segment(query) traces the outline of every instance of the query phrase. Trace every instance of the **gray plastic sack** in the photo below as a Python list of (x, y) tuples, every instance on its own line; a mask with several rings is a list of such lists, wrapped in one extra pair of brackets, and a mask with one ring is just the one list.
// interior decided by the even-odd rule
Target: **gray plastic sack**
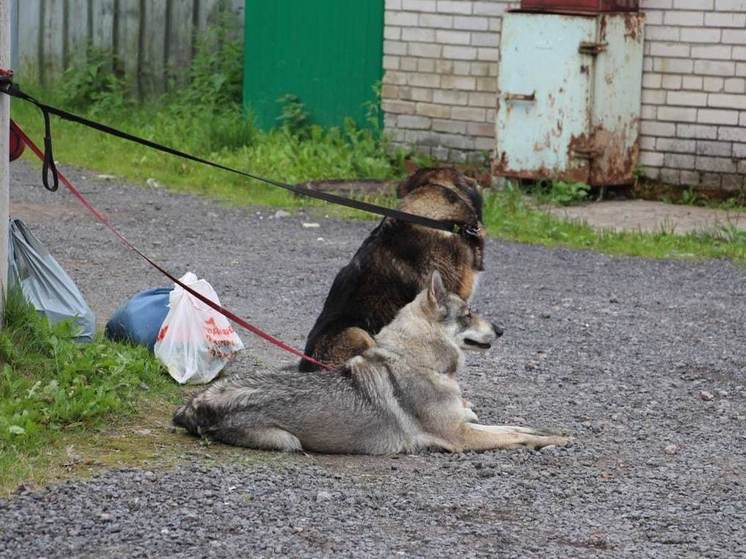
[(92, 341), (95, 335), (95, 316), (73, 281), (40, 241), (35, 237), (21, 220), (15, 219), (9, 222), (9, 254), (8, 287), (20, 286), (24, 296), (37, 310), (45, 315), (51, 323), (72, 319), (80, 329), (75, 339), (82, 342)]

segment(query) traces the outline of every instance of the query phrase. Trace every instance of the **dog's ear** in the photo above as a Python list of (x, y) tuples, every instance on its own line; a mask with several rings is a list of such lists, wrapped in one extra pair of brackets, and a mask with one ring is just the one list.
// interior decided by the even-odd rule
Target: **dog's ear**
[(443, 282), (441, 275), (436, 269), (432, 274), (430, 280), (430, 285), (428, 291), (428, 300), (435, 309), (444, 309), (447, 303), (448, 294)]

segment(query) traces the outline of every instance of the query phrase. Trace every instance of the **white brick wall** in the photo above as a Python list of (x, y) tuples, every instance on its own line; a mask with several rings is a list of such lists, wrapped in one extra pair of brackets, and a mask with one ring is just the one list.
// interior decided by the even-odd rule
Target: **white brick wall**
[(746, 120), (746, 65), (742, 64), (746, 57), (746, 0), (640, 0), (647, 16), (646, 37), (646, 68), (643, 78), (643, 137), (641, 161), (647, 176), (668, 182), (704, 188), (736, 191), (744, 186), (743, 167), (739, 173), (738, 165), (746, 149), (746, 137), (741, 126)]
[[(647, 17), (641, 117), (641, 164), (647, 176), (669, 183), (733, 191), (746, 188), (746, 95), (746, 0), (639, 0)], [(481, 158), (484, 151), (494, 149), (495, 99), (502, 13), (519, 3), (503, 0), (386, 0), (383, 103), (386, 127), (397, 145), (416, 145), (418, 150), (438, 158), (458, 161)]]
[(506, 8), (517, 3), (503, 0), (386, 0), (384, 58), (384, 76), (382, 93), (386, 127), (396, 145), (409, 146), (414, 142), (419, 151), (441, 159), (459, 161), (479, 159), (494, 148), (498, 50), (501, 16)]

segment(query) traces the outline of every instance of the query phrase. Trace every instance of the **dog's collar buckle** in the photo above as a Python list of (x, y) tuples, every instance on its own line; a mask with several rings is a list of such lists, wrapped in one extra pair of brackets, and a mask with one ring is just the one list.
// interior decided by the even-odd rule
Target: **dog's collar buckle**
[(481, 228), (479, 224), (474, 225), (470, 225), (459, 223), (455, 223), (453, 227), (453, 232), (462, 236), (467, 237), (480, 237)]

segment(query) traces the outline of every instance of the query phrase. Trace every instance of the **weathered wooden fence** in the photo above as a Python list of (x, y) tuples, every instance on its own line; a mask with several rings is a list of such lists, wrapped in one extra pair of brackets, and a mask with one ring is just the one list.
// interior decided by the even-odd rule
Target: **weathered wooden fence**
[(221, 13), (235, 14), (239, 28), (243, 28), (244, 0), (11, 0), (12, 26), (12, 43), (15, 47), (14, 66), (21, 79), (38, 82), (44, 85), (53, 83), (68, 67), (85, 61), (87, 45), (114, 53), (127, 80), (138, 93), (147, 94), (162, 92), (176, 71), (187, 67), (192, 60), (199, 35), (219, 20)]

